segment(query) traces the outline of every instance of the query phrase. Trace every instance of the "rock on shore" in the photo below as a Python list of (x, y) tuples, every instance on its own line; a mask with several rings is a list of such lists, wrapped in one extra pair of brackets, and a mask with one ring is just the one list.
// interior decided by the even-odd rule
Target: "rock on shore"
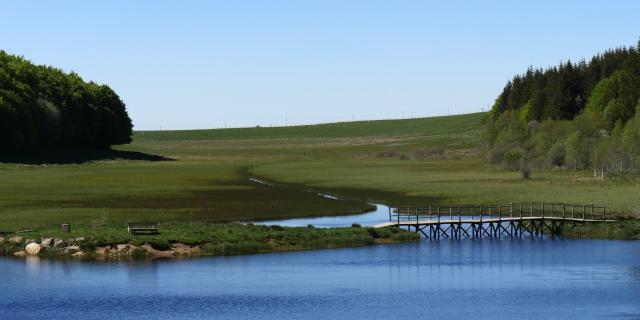
[[(155, 249), (152, 245), (147, 243), (140, 246), (136, 246), (130, 243), (123, 243), (115, 245), (109, 245), (98, 247), (89, 251), (83, 250), (84, 244), (82, 249), (80, 245), (92, 240), (81, 237), (66, 239), (60, 239), (48, 237), (43, 237), (39, 239), (25, 239), (19, 236), (15, 236), (7, 240), (12, 244), (20, 246), (11, 250), (20, 250), (12, 254), (20, 257), (29, 256), (37, 256), (41, 254), (46, 250), (48, 255), (55, 255), (76, 257), (93, 256), (99, 259), (113, 259), (137, 257), (149, 257), (154, 259), (161, 258), (178, 258), (183, 257), (198, 256), (202, 254), (201, 248), (197, 245), (189, 245), (181, 243), (175, 243), (171, 244), (168, 250), (161, 250)], [(6, 238), (0, 238), (0, 243), (4, 242)]]
[(10, 242), (14, 244), (17, 244), (22, 243), (22, 242), (24, 238), (19, 236), (15, 236), (17, 237), (13, 237), (9, 239)]
[(38, 253), (42, 250), (43, 246), (37, 243), (33, 242), (26, 245), (25, 250), (29, 255), (38, 255)]

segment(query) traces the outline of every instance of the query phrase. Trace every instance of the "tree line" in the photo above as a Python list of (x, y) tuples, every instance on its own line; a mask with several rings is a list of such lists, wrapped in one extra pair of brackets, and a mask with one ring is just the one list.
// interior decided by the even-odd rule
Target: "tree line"
[(23, 149), (45, 143), (56, 143), (61, 142), (103, 147), (131, 142), (132, 124), (123, 102), (109, 86), (84, 81), (76, 72), (66, 73), (59, 69), (48, 66), (36, 65), (21, 57), (8, 54), (0, 49), (0, 149), (9, 150)]
[(489, 115), (484, 138), (489, 148), (490, 162), (503, 165), (506, 170), (521, 170), (524, 177), (528, 177), (532, 168), (558, 167), (580, 170), (592, 170), (596, 176), (640, 174), (640, 41), (637, 47), (621, 47), (595, 56), (589, 61), (584, 60), (577, 63), (567, 62), (548, 69), (528, 69), (525, 74), (517, 75), (508, 82), (496, 100)]

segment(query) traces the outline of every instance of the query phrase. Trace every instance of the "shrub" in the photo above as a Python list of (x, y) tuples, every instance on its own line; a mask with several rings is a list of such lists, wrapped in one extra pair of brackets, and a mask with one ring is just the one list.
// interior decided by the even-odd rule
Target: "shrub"
[(524, 153), (523, 149), (519, 147), (515, 147), (510, 149), (505, 153), (503, 158), (504, 166), (506, 170), (512, 171), (520, 169), (521, 165), (521, 159), (523, 159)]
[(367, 228), (367, 231), (369, 235), (370, 236), (374, 239), (376, 239), (380, 238), (380, 235), (376, 229), (372, 228)]
[(271, 230), (278, 231), (283, 231), (284, 229), (285, 228), (279, 225), (271, 225), (270, 228)]
[(437, 148), (432, 148), (418, 149), (414, 150), (414, 154), (413, 152), (415, 158), (420, 159), (435, 156), (440, 156), (444, 154), (445, 153), (445, 149), (440, 147), (435, 147)]
[(399, 153), (395, 150), (387, 150), (385, 151), (380, 151), (376, 153), (376, 157), (380, 158), (389, 157), (389, 158), (396, 157), (398, 154)]
[(547, 158), (550, 164), (556, 166), (560, 167), (564, 165), (565, 161), (566, 153), (565, 147), (563, 141), (562, 143), (561, 141), (556, 143), (551, 147), (547, 153)]

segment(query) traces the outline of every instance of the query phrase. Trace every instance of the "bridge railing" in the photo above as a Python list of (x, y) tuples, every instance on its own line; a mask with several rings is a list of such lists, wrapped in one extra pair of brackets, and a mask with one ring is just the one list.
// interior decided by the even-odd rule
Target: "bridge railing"
[(402, 222), (432, 220), (458, 220), (477, 219), (481, 220), (486, 219), (520, 218), (543, 218), (548, 217), (587, 221), (597, 220), (606, 221), (606, 210), (605, 206), (598, 206), (591, 204), (577, 204), (555, 203), (533, 202), (520, 202), (497, 205), (436, 205), (414, 206), (404, 206), (390, 207), (389, 212), (389, 222)]

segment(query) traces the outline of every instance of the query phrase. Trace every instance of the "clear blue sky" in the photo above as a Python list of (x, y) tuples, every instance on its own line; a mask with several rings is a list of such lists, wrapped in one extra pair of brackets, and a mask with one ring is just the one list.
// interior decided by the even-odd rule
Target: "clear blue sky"
[(292, 1), (110, 1), (12, 1), (3, 3), (0, 13), (0, 48), (11, 53), (22, 55), (36, 63), (53, 65), (79, 74), (85, 79), (107, 84), (116, 90), (127, 105), (136, 129), (188, 129), (232, 126), (277, 125), (351, 120), (391, 118), (475, 112), (491, 104), (508, 79), (530, 66), (545, 67), (570, 59), (577, 60), (612, 47), (636, 45), (640, 32), (640, 1), (532, 1), (527, 4), (516, 1), (353, 1), (346, 0)]

